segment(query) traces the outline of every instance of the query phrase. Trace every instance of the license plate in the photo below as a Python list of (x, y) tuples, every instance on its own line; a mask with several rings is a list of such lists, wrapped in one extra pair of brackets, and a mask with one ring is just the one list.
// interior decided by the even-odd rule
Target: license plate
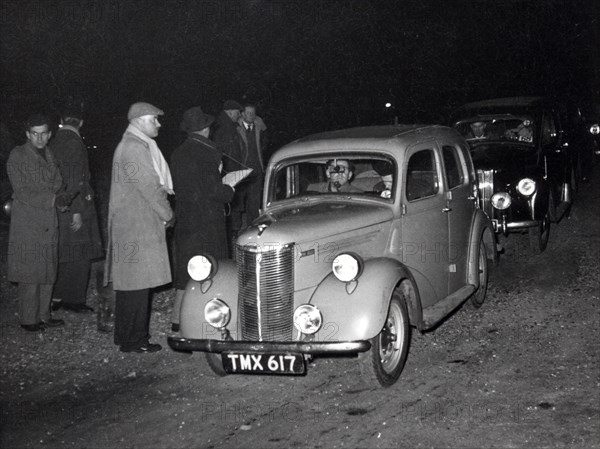
[(306, 369), (303, 354), (266, 354), (225, 352), (221, 354), (223, 366), (227, 373), (246, 373), (279, 374), (301, 375), (306, 373)]

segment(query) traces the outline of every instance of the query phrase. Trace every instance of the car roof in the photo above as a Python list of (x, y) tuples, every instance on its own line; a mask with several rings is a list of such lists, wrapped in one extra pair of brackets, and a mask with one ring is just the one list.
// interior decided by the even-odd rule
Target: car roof
[(284, 146), (273, 155), (273, 160), (280, 160), (292, 156), (298, 156), (302, 154), (317, 154), (322, 151), (345, 149), (352, 151), (367, 150), (371, 149), (390, 152), (402, 145), (407, 146), (411, 144), (443, 136), (454, 139), (463, 139), (457, 131), (452, 128), (440, 125), (408, 124), (359, 127), (324, 132), (307, 136), (292, 142)]
[(467, 121), (497, 117), (512, 115), (516, 117), (528, 114), (538, 115), (543, 110), (543, 106), (550, 106), (554, 104), (551, 100), (545, 97), (537, 96), (521, 96), (519, 97), (511, 97), (491, 99), (478, 101), (465, 104), (454, 111), (450, 117), (450, 125), (453, 126), (460, 121)]
[(460, 109), (470, 109), (494, 107), (525, 107), (544, 102), (544, 97), (538, 96), (522, 96), (518, 97), (511, 97), (491, 99), (478, 101), (465, 104)]

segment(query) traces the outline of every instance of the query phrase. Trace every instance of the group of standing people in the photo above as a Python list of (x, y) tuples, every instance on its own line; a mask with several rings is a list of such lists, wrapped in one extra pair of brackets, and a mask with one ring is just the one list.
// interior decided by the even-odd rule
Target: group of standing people
[[(115, 343), (125, 352), (154, 352), (161, 349), (160, 344), (150, 343), (149, 324), (151, 305), (150, 289), (173, 281), (176, 292), (172, 316), (172, 331), (179, 331), (181, 302), (189, 277), (187, 265), (190, 258), (198, 254), (226, 259), (230, 251), (226, 225), (225, 204), (232, 202), (232, 214), (247, 214), (247, 224), (258, 215), (264, 169), (260, 137), (266, 126), (257, 116), (254, 105), (243, 106), (229, 99), (225, 103), (216, 125), (214, 141), (210, 139), (214, 117), (197, 106), (185, 111), (180, 127), (187, 139), (171, 154), (170, 167), (164, 159), (154, 140), (161, 125), (157, 119), (164, 112), (149, 103), (136, 103), (131, 106), (128, 116), (130, 124), (115, 152), (108, 218), (109, 252), (106, 259), (105, 282), (112, 282), (116, 294)], [(252, 175), (236, 188), (221, 181), (224, 172), (252, 168)], [(174, 225), (173, 263), (174, 272), (172, 277), (168, 257), (165, 228)], [(241, 226), (241, 219), (231, 220), (234, 225)], [(171, 207), (169, 195), (174, 197), (174, 211)]]
[[(112, 283), (116, 298), (114, 340), (122, 352), (150, 353), (161, 350), (160, 344), (150, 342), (151, 288), (173, 282), (176, 293), (172, 317), (172, 331), (178, 331), (181, 302), (188, 280), (187, 263), (191, 257), (200, 253), (218, 259), (232, 255), (231, 242), (244, 224), (249, 224), (258, 216), (264, 178), (263, 141), (264, 121), (256, 115), (256, 106), (227, 100), (217, 120), (197, 106), (184, 111), (180, 129), (187, 134), (185, 141), (172, 153), (169, 165), (155, 142), (161, 126), (158, 118), (165, 113), (152, 104), (141, 102), (131, 104), (127, 117), (129, 123), (113, 155), (108, 217), (108, 238), (105, 265), (105, 284)], [(51, 312), (61, 307), (78, 312), (92, 310), (85, 303), (91, 260), (102, 256), (102, 252), (86, 149), (79, 132), (83, 122), (81, 114), (63, 114), (62, 124), (52, 143), (49, 119), (40, 115), (31, 116), (26, 125), (27, 143), (12, 149), (7, 165), (14, 198), (9, 237), (8, 268), (9, 281), (18, 283), (19, 314), (21, 326), (28, 331), (39, 331), (49, 327), (64, 325), (64, 321), (52, 318)], [(235, 187), (222, 181), (223, 174), (252, 168), (251, 174)], [(173, 276), (167, 246), (166, 229), (174, 225)]]
[(64, 320), (52, 318), (51, 311), (52, 296), (57, 299), (54, 309), (62, 307), (78, 312), (93, 311), (85, 304), (91, 261), (102, 255), (102, 247), (94, 203), (94, 193), (91, 187), (87, 151), (79, 132), (83, 125), (82, 114), (76, 111), (63, 111), (61, 119), (61, 125), (54, 140), (49, 144), (52, 134), (48, 117), (39, 114), (33, 115), (26, 122), (26, 144), (13, 148), (5, 165), (13, 192), (13, 200), (8, 247), (8, 280), (18, 283), (19, 318), (21, 327), (27, 331), (37, 331), (64, 325)]

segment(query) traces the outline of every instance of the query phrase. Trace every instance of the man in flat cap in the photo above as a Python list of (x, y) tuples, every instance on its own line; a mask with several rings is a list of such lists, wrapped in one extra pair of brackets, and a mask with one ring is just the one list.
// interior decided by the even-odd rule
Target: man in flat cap
[(172, 330), (178, 332), (181, 302), (187, 284), (190, 278), (187, 269), (188, 261), (195, 255), (211, 256), (217, 259), (227, 258), (228, 251), (225, 224), (224, 205), (233, 198), (234, 189), (228, 185), (223, 184), (220, 171), (222, 152), (209, 138), (210, 126), (213, 122), (213, 116), (204, 113), (200, 107), (193, 107), (184, 113), (181, 130), (187, 133), (187, 139), (171, 155), (171, 166), (174, 184), (177, 193), (176, 212), (176, 223), (174, 237), (174, 284), (176, 291), (176, 298), (172, 315)]
[(171, 282), (171, 274), (167, 249), (165, 228), (173, 224), (174, 216), (167, 195), (173, 193), (173, 185), (169, 168), (154, 139), (161, 126), (157, 118), (165, 113), (149, 103), (140, 102), (132, 104), (128, 113), (129, 125), (114, 153), (108, 217), (108, 246), (105, 270), (105, 284), (112, 281), (116, 296), (114, 340), (122, 352), (134, 352), (143, 353), (160, 351), (161, 345), (150, 343), (149, 324), (151, 309), (150, 289)]

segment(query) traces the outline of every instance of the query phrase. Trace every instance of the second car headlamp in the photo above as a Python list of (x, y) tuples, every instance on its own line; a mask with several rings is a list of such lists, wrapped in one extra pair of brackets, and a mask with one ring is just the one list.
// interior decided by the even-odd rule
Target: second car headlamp
[(519, 181), (517, 188), (518, 192), (525, 196), (531, 196), (536, 190), (536, 182), (533, 180), (529, 178), (524, 178)]
[(510, 195), (506, 192), (498, 192), (492, 196), (491, 201), (493, 207), (499, 210), (504, 210), (511, 206), (510, 205), (512, 201)]

